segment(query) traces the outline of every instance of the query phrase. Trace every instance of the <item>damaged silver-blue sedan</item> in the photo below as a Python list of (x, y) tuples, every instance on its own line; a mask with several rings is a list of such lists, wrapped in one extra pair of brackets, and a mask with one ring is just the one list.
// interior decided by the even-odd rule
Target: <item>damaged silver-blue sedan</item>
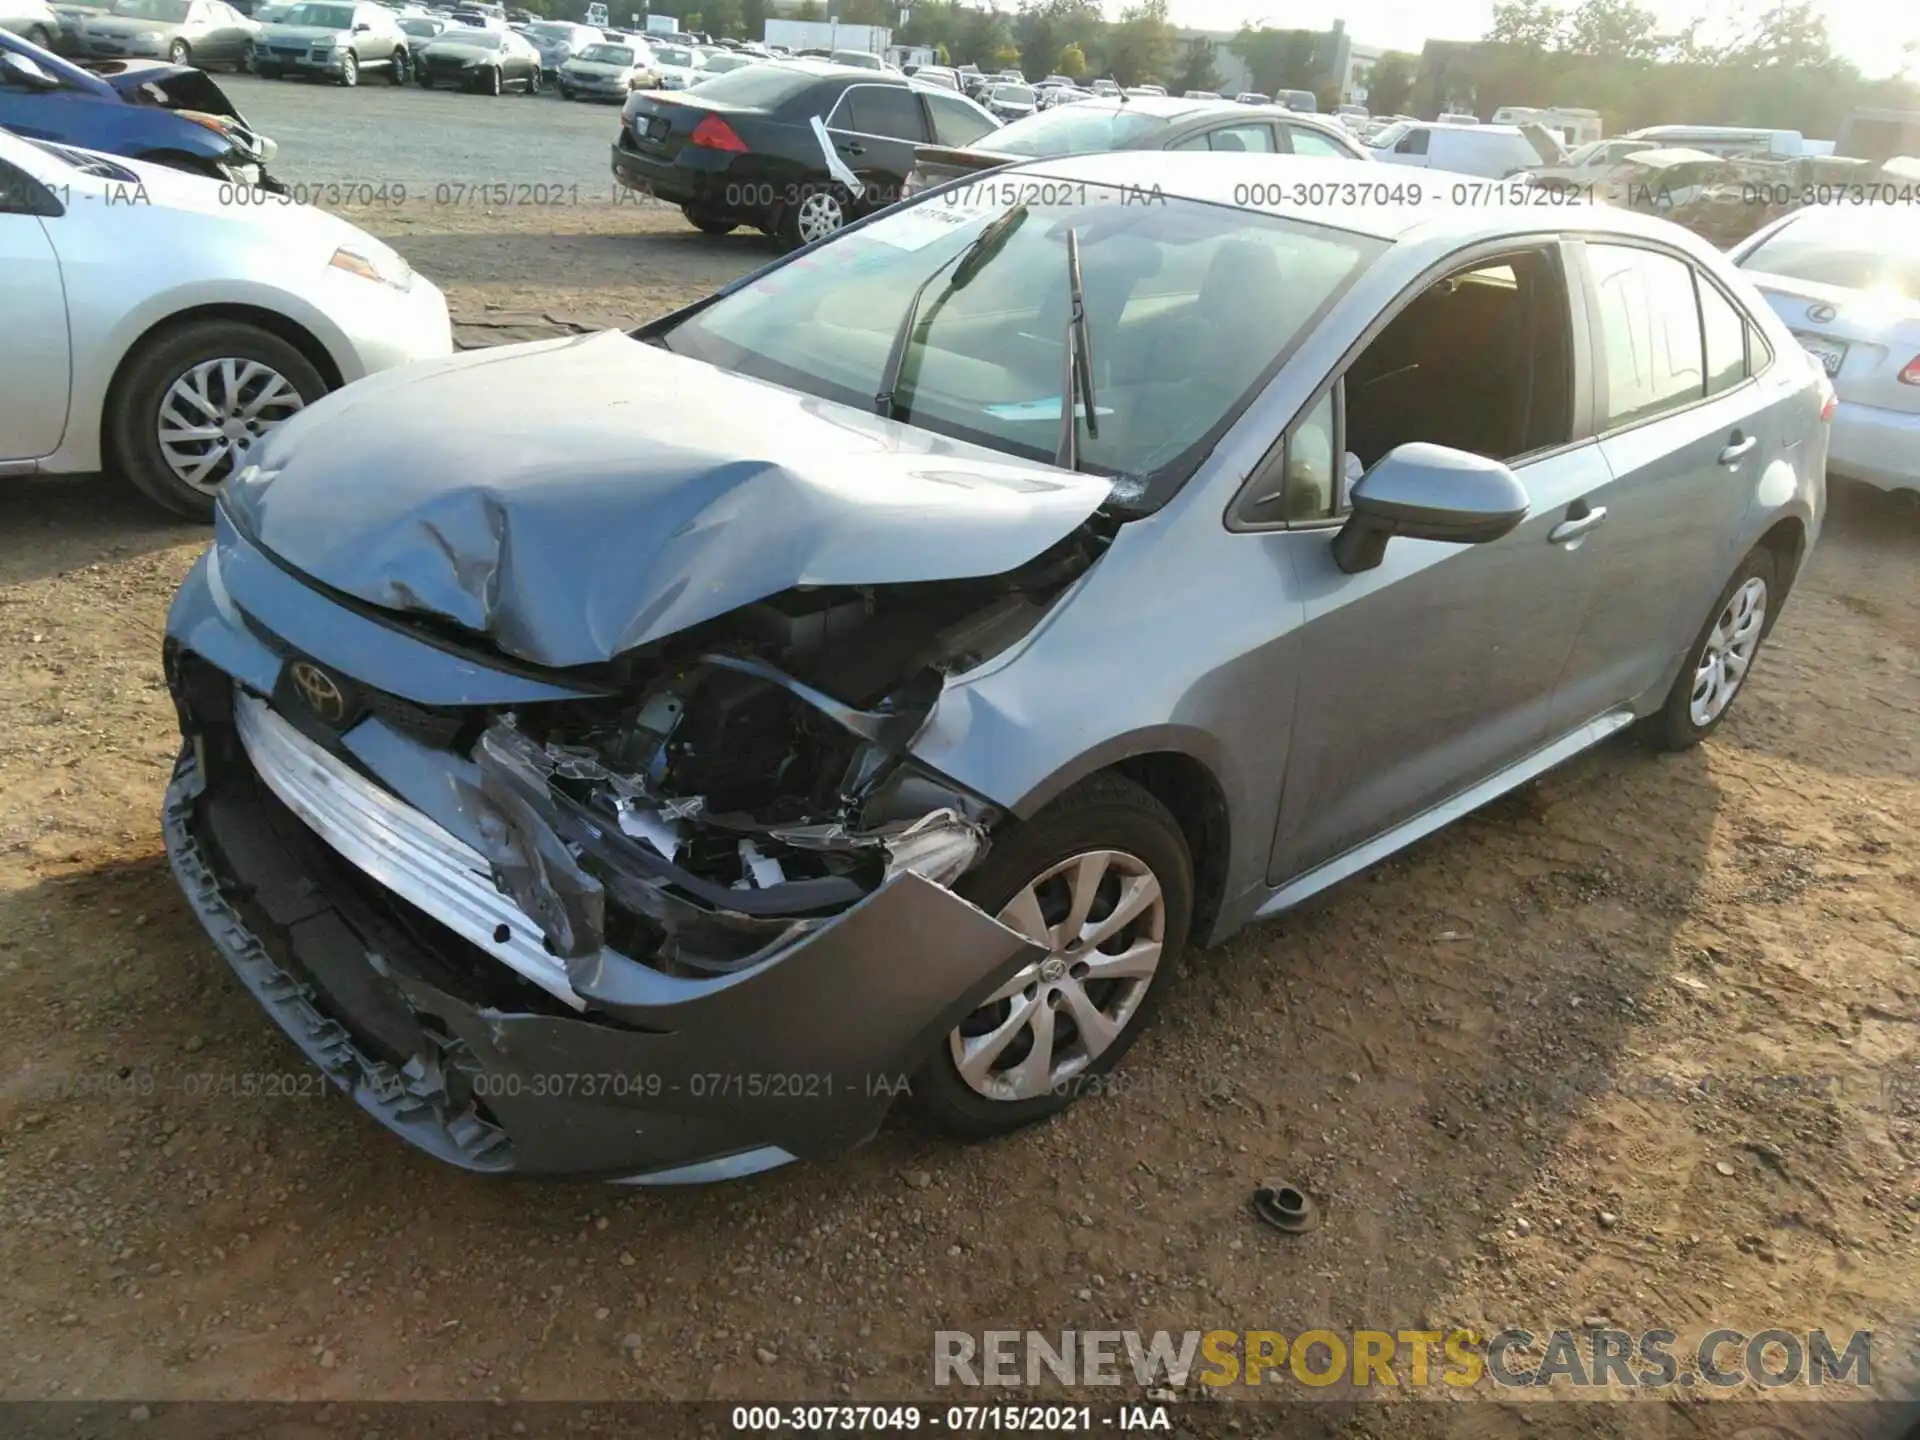
[(1678, 228), (1620, 211), (1453, 203), (1449, 177), (1353, 182), (1337, 161), (1125, 153), (1046, 161), (923, 195), (641, 329), (471, 353), (371, 377), (309, 407), (257, 444), (221, 498), (215, 540), (173, 605), (164, 657), (185, 740), (164, 813), (175, 874), (226, 961), (289, 1036), (369, 1113), (418, 1146), (464, 1168), (661, 1182), (714, 1179), (841, 1152), (869, 1137), (902, 1095), (945, 1130), (990, 1135), (1052, 1114), (1098, 1083), (1142, 1029), (1182, 952), (1322, 889), (1626, 726), (1671, 749), (1695, 743), (1722, 722), (1820, 529), (1830, 388), (1740, 272)]

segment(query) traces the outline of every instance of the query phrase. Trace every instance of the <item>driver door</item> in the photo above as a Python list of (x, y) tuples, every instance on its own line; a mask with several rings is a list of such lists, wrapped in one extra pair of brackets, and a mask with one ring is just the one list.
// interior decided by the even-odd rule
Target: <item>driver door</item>
[[(1250, 485), (1240, 513), (1243, 528), (1281, 528), (1305, 611), (1284, 790), (1270, 864), (1270, 884), (1292, 881), (1434, 811), (1550, 744), (1554, 699), (1594, 588), (1588, 553), (1567, 524), (1611, 476), (1596, 441), (1582, 441), (1579, 326), (1557, 240), (1470, 252), (1418, 285), (1290, 431), (1281, 470)], [(1439, 444), (1506, 462), (1529, 494), (1529, 516), (1503, 538), (1476, 545), (1394, 537), (1377, 567), (1348, 575), (1335, 563), (1330, 542), (1345, 518), (1350, 480), (1410, 441)]]
[(58, 449), (64, 435), (70, 397), (71, 355), (62, 273), (47, 226), (60, 223), (61, 201), (37, 180), (4, 160), (0, 160), (0, 316), (5, 317), (6, 354), (0, 361), (0, 462), (36, 460)]

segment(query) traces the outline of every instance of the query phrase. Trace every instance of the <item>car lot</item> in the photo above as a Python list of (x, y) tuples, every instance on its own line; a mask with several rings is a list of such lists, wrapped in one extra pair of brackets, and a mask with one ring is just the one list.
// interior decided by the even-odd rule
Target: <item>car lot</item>
[[(317, 1087), (212, 955), (167, 878), (155, 813), (175, 741), (157, 653), (164, 605), (204, 540), (102, 485), (10, 482), (0, 501), (0, 969), (0, 1032), (15, 1060), (0, 1111), (0, 1265), (15, 1301), (0, 1319), (7, 1396), (810, 1397), (923, 1393), (934, 1328), (1255, 1325), (1574, 1324), (1601, 1311), (1627, 1328), (1789, 1322), (1904, 1333), (1916, 1310), (1911, 1177), (1920, 1157), (1920, 916), (1911, 857), (1920, 838), (1920, 528), (1889, 504), (1845, 490), (1750, 693), (1705, 748), (1669, 760), (1610, 745), (1287, 919), (1196, 957), (1112, 1096), (1011, 1141), (963, 1151), (892, 1133), (852, 1161), (697, 1195), (484, 1185), (411, 1154)], [(221, 80), (280, 146), (294, 184), (449, 186), (447, 204), (370, 202), (349, 211), (447, 289), (463, 342), (484, 343), (658, 314), (770, 257), (759, 236), (703, 237), (674, 212), (612, 203), (604, 156), (610, 111), (552, 101)], [(1285, 1240), (1250, 1223), (1245, 1195), (1275, 1173), (1314, 1191), (1327, 1216), (1313, 1235)], [(452, 199), (452, 186), (516, 186), (504, 203)], [(559, 181), (583, 193), (542, 205), (531, 188)]]

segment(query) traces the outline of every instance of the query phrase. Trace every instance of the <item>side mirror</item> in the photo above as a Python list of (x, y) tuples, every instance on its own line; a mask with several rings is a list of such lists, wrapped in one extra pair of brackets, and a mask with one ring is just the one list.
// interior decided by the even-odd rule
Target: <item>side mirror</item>
[(1484, 543), (1507, 535), (1527, 516), (1530, 502), (1525, 488), (1505, 464), (1474, 454), (1421, 441), (1398, 446), (1355, 483), (1350, 493), (1351, 513), (1333, 541), (1334, 560), (1346, 574), (1354, 574), (1379, 566), (1389, 537), (1397, 536), (1461, 544)]
[(57, 78), (48, 74), (35, 62), (28, 57), (11, 52), (0, 52), (0, 76), (4, 76), (6, 82), (39, 91), (58, 89), (60, 84)]
[(369, 22), (361, 22), (354, 25), (353, 29), (353, 33), (370, 33), (373, 27)]

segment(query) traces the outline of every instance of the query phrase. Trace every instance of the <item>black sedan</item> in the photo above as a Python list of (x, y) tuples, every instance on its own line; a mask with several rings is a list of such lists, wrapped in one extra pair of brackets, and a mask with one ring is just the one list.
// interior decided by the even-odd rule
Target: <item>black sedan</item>
[(1341, 126), (1295, 113), (1277, 105), (1251, 106), (1221, 99), (1103, 96), (1070, 105), (1054, 107), (1006, 125), (972, 146), (955, 147), (937, 142), (919, 147), (906, 189), (909, 194), (967, 174), (992, 169), (1015, 161), (1120, 150), (1206, 150), (1284, 154), (1370, 160), (1370, 153)]
[(998, 122), (980, 106), (949, 90), (914, 84), (904, 76), (810, 60), (767, 61), (716, 76), (687, 91), (636, 93), (626, 102), (610, 159), (618, 182), (681, 207), (691, 223), (706, 233), (725, 234), (744, 224), (758, 227), (790, 249), (822, 239), (858, 216), (898, 201), (922, 144), (965, 147), (995, 131)]
[(440, 85), (498, 95), (509, 89), (531, 94), (540, 92), (542, 78), (540, 54), (529, 42), (511, 31), (452, 27), (419, 49), (415, 56), (416, 79), (423, 88)]

